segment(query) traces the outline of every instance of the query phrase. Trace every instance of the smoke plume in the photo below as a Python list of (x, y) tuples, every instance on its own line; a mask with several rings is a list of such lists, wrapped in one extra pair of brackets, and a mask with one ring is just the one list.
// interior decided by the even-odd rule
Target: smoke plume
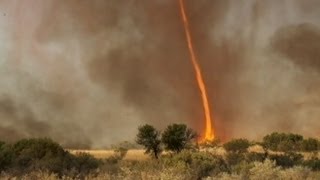
[[(132, 140), (139, 125), (149, 123), (161, 129), (173, 122), (186, 123), (199, 132), (203, 131), (204, 125), (201, 101), (189, 56), (183, 27), (180, 16), (178, 1), (166, 0), (143, 1), (131, 0), (77, 0), (63, 1), (49, 0), (45, 1), (37, 0), (20, 1), (16, 0), (1, 0), (0, 8), (0, 136), (6, 140), (12, 141), (25, 137), (51, 137), (67, 147), (101, 147), (124, 140)], [(202, 0), (196, 1), (186, 0), (186, 4), (197, 55), (203, 70), (216, 127), (217, 136), (223, 139), (235, 137), (244, 137), (256, 139), (267, 133), (274, 131), (290, 131), (310, 136), (318, 135), (320, 111), (319, 77), (320, 63), (320, 3), (316, 0), (301, 1), (297, 0), (271, 0), (267, 1), (251, 0)]]

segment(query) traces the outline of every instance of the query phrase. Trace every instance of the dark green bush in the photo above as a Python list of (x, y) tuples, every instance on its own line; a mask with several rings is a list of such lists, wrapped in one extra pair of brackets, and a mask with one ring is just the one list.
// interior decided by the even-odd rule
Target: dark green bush
[(269, 155), (269, 157), (270, 159), (275, 161), (276, 163), (276, 165), (281, 166), (285, 168), (296, 166), (301, 164), (303, 160), (303, 156), (300, 154), (292, 152), (290, 152), (280, 155)]
[(222, 172), (228, 171), (227, 170), (227, 165), (223, 159), (222, 157), (213, 155), (209, 153), (203, 153), (199, 152), (201, 153), (192, 153), (191, 160), (192, 158), (191, 167), (196, 173), (195, 173), (197, 176), (197, 178), (201, 178), (209, 176), (209, 175), (214, 176)]
[(63, 149), (60, 145), (54, 142), (50, 139), (44, 138), (38, 139), (24, 139), (17, 142), (13, 144), (6, 144), (1, 146), (0, 151), (0, 166), (1, 170), (6, 170), (12, 174), (17, 176), (29, 173), (33, 171), (37, 171), (41, 170), (50, 172), (55, 173), (59, 175), (69, 175), (71, 170), (79, 174), (85, 174), (97, 168), (99, 164), (97, 160), (91, 156), (87, 154), (80, 154), (76, 156), (71, 154)]
[(302, 151), (311, 152), (318, 151), (319, 149), (319, 144), (320, 144), (318, 140), (313, 138), (310, 138), (303, 140), (301, 145), (301, 149)]
[(293, 151), (299, 151), (301, 148), (301, 144), (303, 140), (303, 136), (297, 134), (287, 133), (289, 134), (283, 133), (279, 133), (275, 132), (271, 134), (264, 137), (263, 140), (263, 144), (265, 148), (275, 151), (280, 151), (284, 152)]
[(5, 146), (5, 142), (1, 141), (0, 142), (0, 151), (2, 148), (3, 147)]
[(191, 145), (192, 141), (197, 137), (197, 135), (193, 130), (189, 128), (184, 124), (171, 124), (173, 125), (169, 125), (164, 131), (162, 135), (162, 142), (164, 145), (166, 150), (171, 151), (177, 153), (181, 152), (183, 149), (187, 149), (192, 146)]
[(210, 175), (216, 175), (222, 172), (226, 172), (228, 170), (227, 165), (221, 156), (217, 156), (206, 152), (196, 152), (185, 150), (177, 154), (175, 154), (171, 156), (164, 157), (163, 161), (165, 166), (174, 167), (178, 167), (182, 165), (182, 166), (188, 168), (190, 172), (191, 170), (194, 177), (193, 179), (200, 179), (204, 177), (206, 177)]
[(230, 152), (226, 154), (226, 161), (229, 166), (230, 167), (231, 167), (244, 161), (246, 161), (245, 155), (244, 153), (240, 153)]
[(319, 171), (320, 169), (320, 159), (318, 158), (312, 158), (312, 159), (304, 161), (303, 164), (305, 166), (315, 171)]
[(38, 170), (47, 170), (51, 172), (57, 173), (61, 173), (63, 169), (64, 159), (68, 153), (58, 144), (49, 139), (43, 138), (45, 139), (24, 139), (19, 141), (15, 143), (11, 146), (11, 150), (13, 154), (13, 161), (12, 168), (18, 172), (23, 173)]
[(249, 141), (246, 139), (234, 139), (224, 144), (223, 147), (224, 147), (226, 151), (234, 153), (242, 153), (247, 152), (247, 150), (250, 145)]
[(80, 174), (84, 174), (84, 175), (89, 173), (93, 170), (97, 169), (99, 166), (101, 162), (95, 158), (91, 155), (86, 153), (77, 153), (74, 160), (74, 167), (78, 172)]
[(2, 144), (0, 148), (0, 172), (8, 169), (12, 163), (13, 159), (13, 153), (12, 153), (10, 145), (3, 143)]

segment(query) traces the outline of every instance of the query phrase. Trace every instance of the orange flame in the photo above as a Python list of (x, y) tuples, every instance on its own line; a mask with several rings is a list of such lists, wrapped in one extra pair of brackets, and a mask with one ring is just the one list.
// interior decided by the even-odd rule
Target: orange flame
[(187, 17), (185, 7), (184, 0), (179, 0), (179, 1), (181, 12), (183, 22), (186, 36), (188, 45), (189, 52), (191, 57), (191, 60), (195, 70), (197, 82), (200, 90), (202, 99), (205, 116), (205, 134), (204, 141), (210, 141), (214, 139), (214, 129), (212, 125), (211, 113), (210, 111), (208, 97), (205, 83), (203, 77), (201, 69), (196, 56), (192, 41), (191, 35), (188, 18)]

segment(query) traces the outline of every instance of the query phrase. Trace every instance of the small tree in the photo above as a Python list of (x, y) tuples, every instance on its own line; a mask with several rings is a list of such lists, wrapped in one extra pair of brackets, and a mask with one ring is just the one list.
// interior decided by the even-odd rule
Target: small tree
[(224, 144), (223, 147), (224, 147), (226, 151), (236, 153), (242, 153), (247, 152), (247, 150), (250, 145), (249, 141), (246, 139), (234, 139)]
[(146, 151), (144, 152), (148, 154), (153, 154), (153, 155), (157, 160), (159, 156), (159, 155), (162, 151), (161, 147), (160, 132), (156, 130), (153, 126), (146, 124), (147, 125), (140, 126), (138, 129), (139, 132), (138, 133), (136, 139), (137, 144), (143, 145)]
[(163, 133), (162, 137), (162, 141), (165, 146), (165, 149), (168, 150), (178, 153), (182, 151), (184, 149), (188, 147), (191, 143), (191, 141), (197, 137), (197, 135), (192, 129), (188, 128), (187, 127), (185, 124), (171, 124), (173, 125), (169, 125)]

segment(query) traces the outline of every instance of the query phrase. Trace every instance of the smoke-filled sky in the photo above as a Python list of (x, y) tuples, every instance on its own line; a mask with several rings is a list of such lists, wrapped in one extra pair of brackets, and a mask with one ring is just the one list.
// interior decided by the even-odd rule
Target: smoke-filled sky
[[(26, 137), (51, 137), (67, 147), (101, 147), (124, 140), (133, 140), (139, 125), (149, 123), (161, 129), (171, 123), (186, 123), (201, 133), (204, 128), (204, 124), (201, 100), (190, 61), (183, 26), (181, 21), (178, 1), (171, 0), (0, 0), (0, 138), (10, 141)], [(204, 73), (204, 78), (207, 84), (211, 108), (214, 116), (217, 136), (223, 139), (242, 137), (257, 139), (270, 132), (281, 131), (300, 133), (309, 136), (318, 136), (320, 132), (320, 2), (316, 0), (303, 1), (299, 0), (186, 0), (187, 11), (197, 54)]]

